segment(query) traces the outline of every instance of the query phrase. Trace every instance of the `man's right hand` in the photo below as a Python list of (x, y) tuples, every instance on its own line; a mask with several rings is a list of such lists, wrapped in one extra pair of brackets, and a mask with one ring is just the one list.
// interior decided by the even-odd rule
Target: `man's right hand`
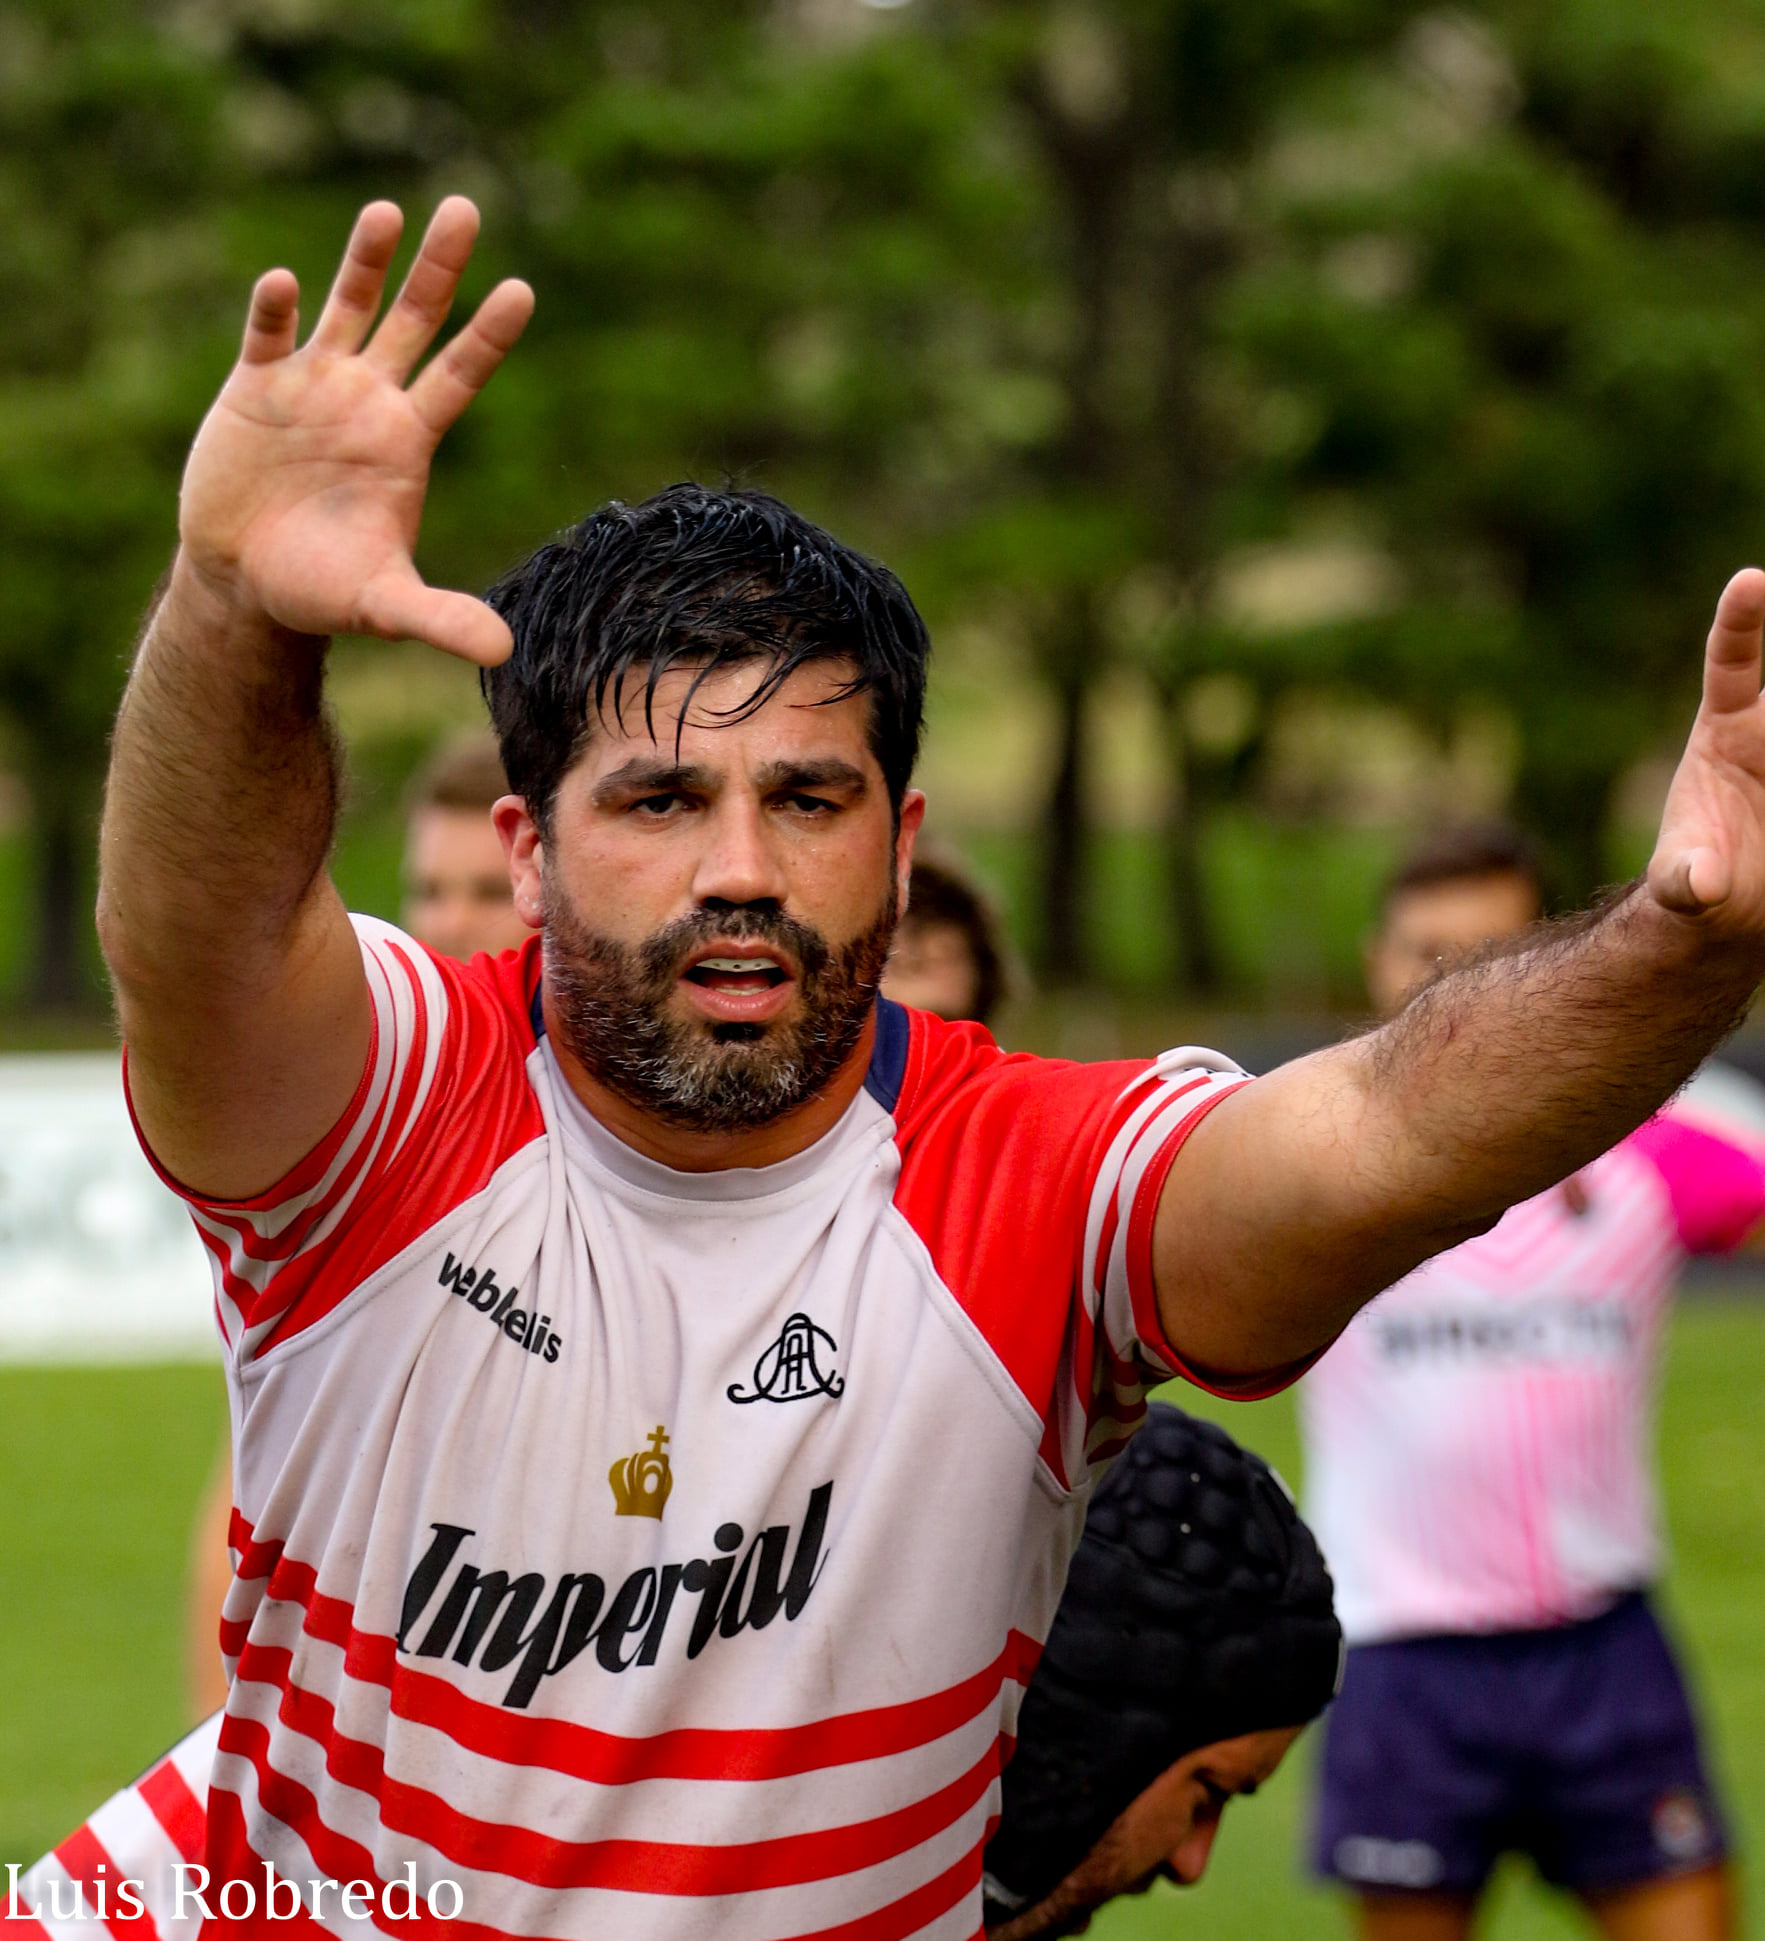
[(200, 430), (185, 471), (179, 557), (142, 640), (114, 734), (101, 844), (99, 926), (130, 1056), (130, 1087), (138, 1119), (159, 1160), (192, 1188), (214, 1197), (244, 1198), (270, 1188), (337, 1123), (361, 1078), (372, 1034), (369, 995), (358, 941), (325, 865), (337, 810), (337, 759), (322, 709), (323, 638), (341, 631), (416, 638), (485, 665), (508, 656), (509, 630), (482, 600), (425, 586), (412, 561), (434, 448), (518, 338), (533, 305), (526, 285), (505, 281), (413, 381), (411, 374), (442, 326), (477, 234), (477, 210), (453, 197), (438, 208), (399, 296), (374, 327), (402, 219), (391, 203), (371, 203), (358, 218), (332, 292), (310, 341), (299, 346), (294, 277), (271, 270), (253, 292), (242, 357)]
[(196, 436), (180, 497), (180, 568), (244, 617), (259, 614), (290, 632), (321, 636), (341, 632), (416, 638), (480, 664), (499, 663), (511, 649), (507, 626), (481, 599), (424, 585), (412, 559), (434, 450), (518, 339), (533, 309), (532, 291), (516, 279), (498, 284), (468, 323), (412, 382), (410, 375), (444, 323), (478, 233), (478, 211), (465, 197), (449, 197), (438, 206), (398, 298), (374, 328), (403, 217), (395, 204), (372, 202), (359, 215), (330, 295), (311, 339), (298, 346), (297, 281), (283, 268), (265, 273), (253, 291), (241, 357)]

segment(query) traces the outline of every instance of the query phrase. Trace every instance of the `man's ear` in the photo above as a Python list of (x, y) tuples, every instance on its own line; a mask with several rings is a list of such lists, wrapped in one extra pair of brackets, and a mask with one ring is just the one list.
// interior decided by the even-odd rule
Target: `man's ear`
[(522, 797), (513, 794), (500, 797), (491, 810), (492, 820), (503, 847), (510, 874), (512, 901), (517, 914), (530, 928), (541, 929), (544, 918), (544, 849), (542, 837)]
[(909, 899), (912, 857), (917, 836), (922, 826), (926, 808), (926, 798), (922, 791), (910, 789), (904, 793), (898, 819), (895, 843), (895, 855), (897, 890), (897, 920), (905, 914)]

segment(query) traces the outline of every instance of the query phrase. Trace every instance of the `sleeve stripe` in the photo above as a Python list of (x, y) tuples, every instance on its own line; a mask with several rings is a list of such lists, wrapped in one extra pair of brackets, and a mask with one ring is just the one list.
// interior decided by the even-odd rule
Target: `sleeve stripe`
[(159, 1825), (186, 1862), (198, 1863), (202, 1856), (205, 1834), (204, 1807), (171, 1758), (167, 1758), (139, 1783), (137, 1790)]
[(1241, 1069), (1216, 1054), (1187, 1047), (1166, 1055), (1123, 1090), (1116, 1108), (1119, 1116), (1094, 1183), (1083, 1242), (1082, 1299), (1056, 1381), (1055, 1429), (1043, 1456), (1065, 1487), (1079, 1487), (1122, 1447), (1145, 1415), (1144, 1388), (1178, 1369), (1157, 1320), (1150, 1277), (1150, 1211), (1143, 1265), (1136, 1251), (1136, 1226), (1144, 1209), (1155, 1209), (1166, 1177), (1187, 1133), (1223, 1098), (1249, 1081)]
[(278, 1297), (274, 1282), (290, 1263), (338, 1229), (370, 1171), (401, 1150), (437, 1077), (449, 1012), (447, 991), (435, 967), (388, 926), (359, 916), (355, 922), (372, 1006), (373, 1031), (367, 1069), (346, 1114), (326, 1140), (278, 1187), (248, 1203), (199, 1202), (190, 1207), (199, 1233), (214, 1258), (218, 1314), (224, 1339), (235, 1354), (247, 1357), (261, 1349), (295, 1296), (293, 1287)]

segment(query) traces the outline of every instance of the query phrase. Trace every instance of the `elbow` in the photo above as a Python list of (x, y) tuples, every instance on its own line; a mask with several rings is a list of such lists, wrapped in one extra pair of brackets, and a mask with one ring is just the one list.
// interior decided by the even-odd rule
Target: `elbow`
[(97, 938), (114, 990), (120, 994), (147, 982), (147, 967), (110, 882), (101, 881), (94, 913)]

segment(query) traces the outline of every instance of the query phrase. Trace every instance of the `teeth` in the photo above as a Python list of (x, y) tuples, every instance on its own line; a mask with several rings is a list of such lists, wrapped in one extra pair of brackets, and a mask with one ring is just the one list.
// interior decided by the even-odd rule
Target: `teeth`
[(729, 957), (719, 957), (700, 961), (699, 969), (738, 974), (770, 971), (778, 968), (771, 959), (745, 959)]

